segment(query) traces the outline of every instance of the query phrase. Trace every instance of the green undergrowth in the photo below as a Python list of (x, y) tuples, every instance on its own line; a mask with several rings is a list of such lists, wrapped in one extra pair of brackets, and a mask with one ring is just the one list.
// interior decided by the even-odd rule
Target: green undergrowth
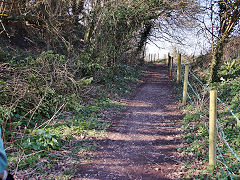
[[(42, 177), (51, 175), (52, 171), (47, 172), (45, 171), (54, 167), (59, 163), (63, 163), (67, 159), (71, 160), (73, 164), (78, 165), (89, 158), (88, 156), (81, 156), (81, 153), (94, 150), (97, 146), (97, 141), (104, 137), (105, 131), (111, 124), (111, 121), (105, 118), (109, 112), (113, 113), (119, 111), (125, 105), (108, 99), (88, 106), (84, 106), (77, 111), (71, 114), (62, 114), (50, 124), (44, 127), (37, 129), (28, 129), (28, 133), (20, 139), (15, 140), (13, 143), (6, 143), (6, 146), (9, 147), (8, 153), (9, 163), (9, 168), (13, 170), (17, 170), (20, 174), (26, 170), (30, 171), (34, 170), (34, 177), (37, 173)], [(70, 168), (70, 171), (75, 170), (66, 164), (66, 168)], [(74, 172), (70, 172), (71, 176)]]
[[(240, 177), (239, 167), (239, 163), (236, 159), (231, 153), (227, 146), (222, 143), (218, 137), (218, 145), (221, 151), (221, 155), (217, 150), (217, 165), (213, 171), (209, 169), (208, 162), (209, 162), (208, 155), (208, 130), (206, 127), (208, 119), (205, 118), (199, 110), (191, 105), (189, 105), (184, 108), (185, 116), (182, 122), (181, 121), (182, 127), (182, 136), (184, 140), (183, 146), (178, 148), (178, 151), (184, 155), (185, 159), (185, 163), (184, 174), (185, 178), (202, 179), (229, 179), (230, 177), (227, 172), (225, 164), (230, 172), (231, 176), (235, 179), (239, 179)], [(225, 128), (224, 130), (227, 134), (227, 139), (230, 144), (234, 148), (237, 153), (239, 153), (239, 130), (234, 130), (231, 128)], [(222, 158), (223, 155), (224, 161)]]
[(109, 67), (91, 60), (90, 54), (86, 53), (70, 59), (63, 55), (56, 54), (52, 51), (42, 53), (38, 56), (31, 55), (20, 51), (14, 55), (9, 49), (1, 49), (0, 54), (0, 59), (6, 63), (1, 63), (0, 80), (0, 122), (2, 126), (3, 135), (9, 162), (8, 169), (18, 177), (24, 179), (32, 177), (38, 179), (50, 178), (51, 179), (69, 179), (74, 175), (77, 166), (91, 158), (88, 152), (93, 150), (98, 146), (98, 142), (104, 137), (106, 130), (111, 124), (112, 116), (126, 106), (118, 101), (119, 97), (130, 93), (140, 77), (140, 70), (138, 66), (131, 66), (124, 64), (117, 64)]
[[(240, 59), (235, 59), (233, 60), (224, 62), (221, 67), (219, 74), (221, 81), (220, 83), (216, 83), (215, 86), (217, 87), (218, 91), (218, 96), (232, 111), (239, 120), (240, 118), (240, 105), (239, 107), (240, 101)], [(233, 130), (237, 125), (237, 123), (236, 119), (226, 108), (222, 107), (221, 109), (222, 109), (219, 115), (221, 119), (224, 124), (224, 126), (232, 126)]]

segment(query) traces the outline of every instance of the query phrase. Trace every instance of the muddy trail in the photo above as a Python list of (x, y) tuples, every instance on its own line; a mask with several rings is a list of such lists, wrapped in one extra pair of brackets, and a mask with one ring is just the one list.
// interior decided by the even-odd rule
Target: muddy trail
[(114, 123), (108, 131), (106, 139), (104, 139), (98, 144), (100, 145), (93, 157), (93, 160), (86, 164), (78, 167), (78, 176), (72, 179), (83, 179), (118, 180), (130, 180), (134, 179), (138, 180), (145, 179), (178, 179), (179, 177), (177, 171), (179, 163), (179, 157), (176, 149), (181, 142), (180, 135), (180, 127), (179, 123), (183, 117), (177, 106), (177, 101), (173, 93), (173, 87), (169, 79), (167, 67), (162, 64), (156, 64), (144, 73), (146, 73), (146, 81), (142, 85), (138, 87), (134, 96), (129, 100), (123, 100), (127, 105), (126, 110), (120, 113), (118, 117), (114, 120)]

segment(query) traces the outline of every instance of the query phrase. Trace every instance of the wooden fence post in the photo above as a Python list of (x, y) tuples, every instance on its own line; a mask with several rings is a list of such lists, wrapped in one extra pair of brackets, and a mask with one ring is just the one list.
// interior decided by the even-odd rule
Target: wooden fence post
[(172, 79), (172, 75), (173, 65), (173, 57), (170, 57), (170, 79)]
[(178, 54), (178, 58), (177, 71), (177, 83), (179, 83), (181, 78), (181, 54)]
[(186, 105), (187, 95), (188, 81), (189, 69), (189, 65), (186, 65), (185, 68), (184, 80), (183, 93), (182, 104), (183, 106)]
[(150, 62), (151, 55), (149, 53), (149, 60)]
[(209, 114), (209, 166), (210, 168), (214, 168), (216, 165), (216, 128), (217, 110), (217, 91), (215, 90), (211, 90), (210, 93), (210, 97)]
[(156, 60), (156, 54), (154, 54), (154, 63)]
[(171, 58), (170, 53), (168, 53), (168, 66), (170, 66), (170, 64)]

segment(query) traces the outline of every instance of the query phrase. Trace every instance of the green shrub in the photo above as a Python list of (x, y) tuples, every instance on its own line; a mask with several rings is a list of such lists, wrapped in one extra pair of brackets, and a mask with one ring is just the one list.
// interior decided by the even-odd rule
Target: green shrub
[(59, 137), (44, 130), (40, 129), (33, 134), (28, 137), (23, 143), (23, 147), (27, 149), (38, 150), (46, 150), (55, 149), (59, 149), (61, 144)]

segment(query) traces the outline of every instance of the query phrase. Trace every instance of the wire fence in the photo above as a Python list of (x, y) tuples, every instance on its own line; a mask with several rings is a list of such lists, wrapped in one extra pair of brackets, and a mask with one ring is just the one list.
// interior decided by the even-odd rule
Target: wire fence
[[(239, 178), (240, 176), (240, 129), (238, 126), (240, 123), (239, 117), (229, 106), (228, 102), (225, 102), (219, 98), (217, 98), (218, 103), (217, 104), (217, 124), (216, 122), (217, 130), (217, 145), (216, 143), (217, 154), (216, 158), (217, 162), (217, 168), (221, 169), (222, 173), (227, 174), (228, 178), (232, 179)], [(188, 83), (187, 102), (193, 106), (197, 111), (200, 115), (200, 118), (205, 126), (208, 132), (209, 130), (209, 121), (208, 123), (209, 115), (209, 100), (210, 98), (209, 93), (210, 89), (209, 84), (205, 84), (196, 74), (189, 69)], [(181, 81), (179, 85), (183, 86), (184, 71), (185, 67), (182, 65), (181, 72)], [(173, 73), (173, 78), (176, 77), (177, 66), (174, 64), (172, 75)]]
[(161, 60), (165, 60), (167, 56), (165, 53), (163, 57), (160, 56), (160, 53), (156, 53), (154, 54), (145, 54), (144, 56), (144, 60), (148, 62), (153, 62)]

